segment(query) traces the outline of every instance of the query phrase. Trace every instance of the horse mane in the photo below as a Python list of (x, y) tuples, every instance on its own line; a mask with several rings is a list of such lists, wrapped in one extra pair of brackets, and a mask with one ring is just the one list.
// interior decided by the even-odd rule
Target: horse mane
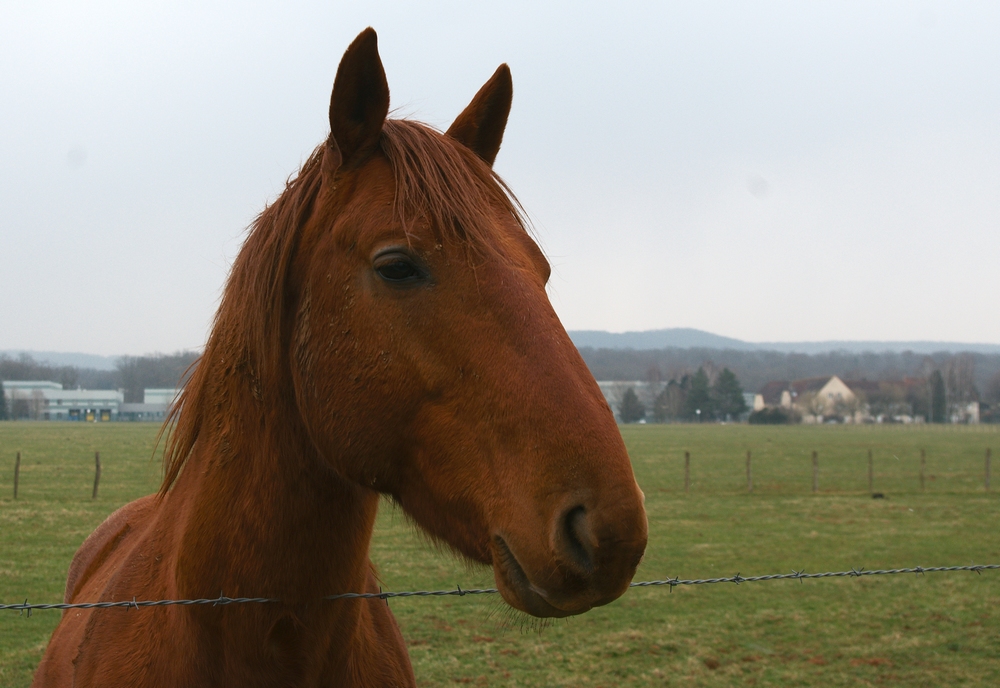
[[(286, 300), (288, 277), (302, 230), (322, 202), (322, 163), (325, 144), (320, 144), (273, 203), (264, 209), (250, 226), (248, 236), (233, 265), (203, 354), (195, 363), (187, 383), (171, 407), (156, 441), (168, 436), (163, 456), (164, 478), (158, 494), (165, 495), (177, 479), (213, 410), (231, 392), (231, 381), (239, 374), (249, 380), (249, 393), (261, 400), (261, 380), (272, 381), (287, 373), (284, 365), (293, 318)], [(523, 208), (504, 181), (476, 154), (458, 142), (427, 125), (411, 120), (389, 119), (384, 122), (378, 147), (392, 167), (396, 184), (395, 211), (405, 227), (416, 217), (426, 217), (441, 242), (460, 242), (472, 255), (486, 253), (498, 255), (495, 230), (482, 210), (487, 207), (499, 208), (527, 232), (529, 227)], [(213, 419), (222, 427), (224, 418)]]

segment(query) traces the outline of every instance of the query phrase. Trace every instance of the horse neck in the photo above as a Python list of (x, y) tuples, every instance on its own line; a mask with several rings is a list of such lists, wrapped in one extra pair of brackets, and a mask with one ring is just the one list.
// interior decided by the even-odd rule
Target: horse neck
[(199, 436), (186, 466), (166, 499), (181, 508), (172, 509), (184, 524), (178, 543), (177, 585), (179, 594), (193, 596), (268, 596), (294, 603), (311, 603), (328, 594), (361, 591), (371, 571), (367, 553), (378, 502), (377, 494), (342, 478), (327, 467), (307, 435), (290, 393), (261, 398), (243, 377), (233, 372), (230, 379), (217, 386), (216, 398), (200, 406), (212, 413), (202, 420)]

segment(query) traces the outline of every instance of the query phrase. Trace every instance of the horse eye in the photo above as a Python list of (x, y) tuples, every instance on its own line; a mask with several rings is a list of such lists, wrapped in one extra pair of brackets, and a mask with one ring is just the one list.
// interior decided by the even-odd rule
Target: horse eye
[(398, 255), (386, 256), (381, 260), (376, 261), (375, 269), (381, 278), (387, 281), (396, 283), (413, 281), (422, 277), (420, 270), (407, 256)]

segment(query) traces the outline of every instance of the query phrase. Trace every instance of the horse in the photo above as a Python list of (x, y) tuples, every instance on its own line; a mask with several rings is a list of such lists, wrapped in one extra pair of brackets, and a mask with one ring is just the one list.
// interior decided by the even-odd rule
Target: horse
[(70, 608), (64, 612), (34, 678), (33, 686), (414, 686), (415, 680), (403, 637), (387, 605), (377, 599), (323, 600), (336, 592), (379, 592), (379, 580), (367, 552), (381, 495), (385, 495), (425, 532), (471, 562), (491, 566), (499, 593), (509, 606), (535, 617), (565, 617), (609, 603), (626, 591), (647, 544), (643, 499), (612, 412), (546, 298), (550, 266), (530, 234), (521, 206), (493, 169), (513, 99), (510, 70), (502, 64), (444, 134), (416, 121), (389, 118), (389, 90), (372, 28), (352, 41), (337, 69), (329, 111), (330, 132), (275, 201), (254, 220), (231, 271), (203, 353), (169, 416), (162, 489), (117, 510), (84, 541), (69, 567), (66, 602), (213, 598), (219, 595), (274, 598), (274, 603), (159, 607), (131, 611)]

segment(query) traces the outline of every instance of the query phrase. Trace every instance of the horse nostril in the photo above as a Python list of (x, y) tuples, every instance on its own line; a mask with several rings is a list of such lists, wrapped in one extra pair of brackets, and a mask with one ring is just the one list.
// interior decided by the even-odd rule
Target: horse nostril
[(569, 509), (563, 517), (561, 530), (563, 549), (571, 561), (588, 574), (594, 571), (594, 541), (585, 507), (581, 505)]

